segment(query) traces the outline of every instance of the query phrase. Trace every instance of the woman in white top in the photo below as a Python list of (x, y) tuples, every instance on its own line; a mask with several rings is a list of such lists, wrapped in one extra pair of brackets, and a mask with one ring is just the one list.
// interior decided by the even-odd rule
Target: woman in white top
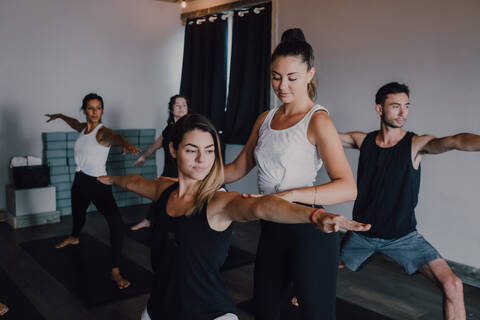
[(119, 289), (130, 287), (130, 282), (122, 277), (119, 267), (123, 240), (123, 224), (121, 216), (113, 195), (111, 186), (106, 186), (98, 181), (96, 177), (107, 175), (105, 166), (111, 145), (117, 145), (122, 146), (124, 155), (127, 150), (133, 154), (139, 153), (140, 149), (112, 130), (104, 126), (101, 121), (104, 110), (103, 98), (95, 93), (90, 93), (84, 97), (81, 108), (86, 116), (86, 122), (81, 122), (73, 118), (68, 117), (62, 114), (45, 114), (49, 118), (47, 122), (57, 119), (62, 119), (71, 127), (80, 133), (74, 147), (75, 162), (77, 167), (74, 181), (72, 185), (71, 194), (73, 222), (73, 233), (55, 247), (62, 248), (66, 246), (79, 244), (79, 234), (86, 221), (86, 210), (92, 201), (96, 207), (105, 217), (109, 226), (112, 258), (112, 280), (116, 282)]
[[(354, 200), (356, 196), (356, 186), (353, 174), (345, 155), (337, 132), (325, 108), (312, 102), (317, 92), (314, 85), (313, 49), (305, 40), (301, 29), (292, 29), (285, 32), (280, 43), (272, 54), (271, 61), (271, 81), (274, 91), (282, 103), (280, 107), (265, 112), (258, 117), (247, 143), (235, 161), (225, 167), (225, 183), (231, 183), (243, 177), (257, 164), (258, 170), (258, 186), (261, 193), (266, 194), (276, 193), (284, 199), (310, 205), (329, 205)], [(256, 320), (275, 320), (280, 318), (280, 308), (288, 288), (293, 282), (293, 289), (298, 298), (303, 319), (335, 319), (335, 294), (338, 258), (338, 235), (334, 233), (329, 234), (318, 232), (310, 224), (286, 225), (262, 221), (262, 231), (259, 242), (255, 267), (254, 284), (254, 295), (256, 307)], [(323, 162), (331, 181), (321, 185), (314, 185), (316, 175)]]

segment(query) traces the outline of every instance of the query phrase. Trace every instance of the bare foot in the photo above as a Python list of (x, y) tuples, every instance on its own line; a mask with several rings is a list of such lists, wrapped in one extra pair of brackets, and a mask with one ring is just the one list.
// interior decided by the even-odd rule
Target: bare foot
[(299, 303), (298, 302), (297, 297), (292, 297), (291, 302), (292, 305), (296, 307), (299, 307)]
[(146, 219), (144, 219), (135, 225), (131, 227), (130, 226), (130, 230), (135, 231), (143, 228), (150, 227), (150, 225), (151, 225), (149, 220), (145, 218)]
[(117, 285), (120, 290), (127, 288), (132, 284), (128, 281), (129, 280), (124, 279), (120, 273), (120, 272), (119, 268), (112, 268), (112, 273), (111, 278)]
[(74, 245), (78, 245), (79, 243), (79, 238), (71, 236), (69, 236), (64, 240), (56, 245), (56, 247), (57, 249), (67, 247), (65, 246)]
[(343, 261), (341, 260), (340, 260), (338, 265), (338, 269), (341, 269), (345, 268), (345, 265)]
[(0, 316), (1, 316), (8, 312), (9, 309), (8, 308), (5, 304), (1, 303), (0, 304)]

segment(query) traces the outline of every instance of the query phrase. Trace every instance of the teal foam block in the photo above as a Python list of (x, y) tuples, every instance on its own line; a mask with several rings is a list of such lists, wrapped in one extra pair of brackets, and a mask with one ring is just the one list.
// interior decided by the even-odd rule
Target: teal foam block
[(68, 166), (54, 166), (50, 167), (50, 174), (51, 176), (58, 175), (69, 174), (69, 170)]
[(156, 166), (143, 166), (145, 167), (141, 167), (141, 172), (142, 176), (144, 174), (157, 174), (157, 170)]
[(70, 175), (71, 174), (75, 174), (76, 172), (76, 165), (72, 165), (74, 166), (68, 166), (69, 170)]
[(71, 200), (69, 199), (57, 199), (56, 202), (57, 208), (59, 208), (70, 207), (71, 205)]
[(67, 141), (44, 141), (44, 149), (49, 150), (62, 150), (67, 148)]
[(67, 149), (74, 149), (75, 141), (67, 141)]
[(125, 171), (126, 174), (141, 174), (142, 172), (142, 168), (136, 167), (132, 168), (126, 168)]
[(153, 136), (144, 136), (139, 138), (139, 143), (140, 145), (147, 144), (153, 144), (154, 140), (155, 142), (155, 137)]
[(156, 129), (140, 129), (140, 133), (139, 135), (140, 137), (147, 136), (155, 136), (156, 134)]
[[(122, 133), (123, 136), (126, 137), (138, 137), (139, 135), (140, 130), (138, 129), (124, 129)], [(116, 131), (118, 131), (117, 129)]]
[(72, 208), (70, 207), (65, 207), (63, 208), (57, 208), (58, 211), (60, 211), (61, 216), (67, 216), (72, 214)]
[(70, 190), (66, 190), (64, 191), (57, 191), (56, 194), (56, 199), (58, 200), (65, 199), (69, 199), (69, 201), (71, 196), (71, 192)]
[(126, 201), (128, 200), (124, 199), (120, 199), (122, 200), (117, 201), (117, 206), (120, 207), (125, 207), (126, 205)]
[(125, 160), (124, 162), (125, 168), (135, 168), (135, 164), (134, 166), (135, 160)]
[(144, 204), (151, 204), (152, 202), (153, 201), (147, 198), (143, 198), (142, 196), (141, 201), (141, 203)]
[(107, 171), (108, 175), (119, 176), (125, 175), (125, 169), (121, 168), (109, 168), (107, 165)]
[(61, 150), (44, 150), (45, 157), (47, 160), (47, 161), (53, 158), (65, 158), (67, 155), (67, 150), (65, 149)]
[(137, 145), (139, 144), (139, 140), (138, 136), (125, 136), (126, 139), (132, 144)]
[(67, 164), (67, 158), (53, 158), (51, 159), (47, 159), (47, 163), (50, 168), (56, 166), (66, 166)]
[(67, 157), (74, 157), (74, 149), (67, 149)]
[(52, 183), (53, 186), (55, 186), (56, 190), (57, 193), (63, 191), (70, 190), (71, 188), (71, 183), (69, 182), (62, 182), (60, 183)]
[(148, 174), (144, 174), (143, 176), (145, 179), (152, 180), (158, 177), (156, 176), (158, 175), (150, 173)]
[(70, 175), (68, 174), (65, 174), (61, 175), (55, 175), (50, 177), (50, 180), (52, 184), (60, 183), (65, 182), (70, 182)]
[(156, 160), (151, 158), (147, 159), (144, 163), (144, 166), (156, 166)]
[(87, 209), (87, 212), (90, 212), (97, 211), (97, 209), (93, 203), (91, 203)]
[(72, 132), (67, 132), (67, 140), (70, 141), (76, 141), (79, 135), (79, 132), (74, 131)]
[[(140, 144), (139, 146), (143, 153), (144, 152), (150, 147), (150, 144)], [(154, 156), (156, 152), (154, 152), (148, 157), (152, 157)]]
[(67, 136), (65, 132), (44, 132), (46, 133), (42, 133), (42, 140), (45, 141), (65, 141), (67, 140)]
[(75, 160), (73, 156), (69, 157), (67, 159), (67, 165), (70, 166), (76, 166)]

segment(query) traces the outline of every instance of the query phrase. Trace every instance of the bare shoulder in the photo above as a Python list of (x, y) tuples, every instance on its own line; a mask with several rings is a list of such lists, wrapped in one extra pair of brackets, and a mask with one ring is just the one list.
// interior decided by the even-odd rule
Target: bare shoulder
[(158, 199), (163, 192), (171, 186), (177, 182), (177, 181), (170, 179), (172, 178), (165, 177), (161, 177), (153, 181), (154, 185), (155, 183), (156, 193), (156, 197), (154, 198)]

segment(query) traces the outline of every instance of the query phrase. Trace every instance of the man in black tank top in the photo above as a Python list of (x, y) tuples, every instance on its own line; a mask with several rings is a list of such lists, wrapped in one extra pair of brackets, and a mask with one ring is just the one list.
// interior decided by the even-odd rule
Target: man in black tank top
[(407, 86), (399, 83), (389, 83), (380, 88), (376, 95), (376, 110), (381, 120), (380, 130), (369, 133), (355, 131), (339, 134), (344, 147), (359, 149), (360, 154), (357, 177), (358, 195), (354, 205), (353, 220), (373, 225), (370, 230), (361, 234), (353, 232), (347, 234), (342, 244), (341, 258), (345, 266), (355, 271), (375, 252), (379, 252), (392, 258), (404, 267), (409, 275), (419, 271), (442, 287), (444, 297), (444, 319), (466, 319), (462, 281), (454, 274), (446, 262), (434, 248), (416, 230), (415, 208), (417, 204), (420, 182), (420, 162), (425, 154), (437, 154), (453, 150), (480, 151), (480, 136), (469, 133), (465, 133), (439, 138), (429, 135), (418, 136), (401, 128), (407, 119), (409, 104), (409, 90)]

